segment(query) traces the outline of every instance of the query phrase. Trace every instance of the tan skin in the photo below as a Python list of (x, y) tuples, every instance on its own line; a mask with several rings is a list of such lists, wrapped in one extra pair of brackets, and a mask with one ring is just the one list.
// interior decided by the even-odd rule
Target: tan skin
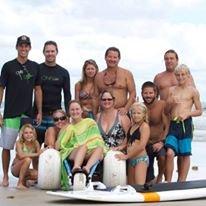
[[(144, 100), (144, 102), (147, 107), (149, 116), (150, 136), (148, 143), (152, 144), (154, 152), (157, 152), (161, 150), (164, 145), (164, 143), (162, 142), (165, 138), (168, 132), (169, 123), (167, 118), (164, 112), (165, 108), (165, 101), (156, 99), (157, 94), (153, 87), (145, 87), (142, 91), (142, 96)], [(165, 168), (165, 157), (161, 155), (158, 159), (158, 174), (156, 179), (156, 183), (158, 183), (162, 181), (162, 175), (164, 174)]]
[[(8, 172), (10, 161), (10, 150), (6, 149), (3, 149), (2, 152), (2, 157), (3, 175), (3, 179), (1, 184), (0, 185), (6, 187), (9, 185), (9, 179)], [(41, 123), (42, 119), (42, 91), (40, 86), (35, 86), (34, 89), (35, 100), (36, 102), (38, 112), (36, 118), (37, 123), (38, 125)], [(17, 57), (17, 61), (22, 64), (24, 64), (28, 59), (28, 55), (31, 49), (31, 46), (27, 44), (23, 43), (24, 44), (20, 44), (16, 47), (18, 55)], [(0, 102), (2, 102), (2, 100), (4, 93), (4, 88), (0, 86)], [(1, 114), (0, 115), (0, 126), (4, 125), (3, 124), (3, 118)]]
[(86, 84), (83, 85), (83, 87), (81, 87), (81, 83), (79, 82), (78, 81), (75, 85), (75, 99), (81, 102), (82, 106), (84, 111), (83, 116), (87, 116), (86, 113), (88, 111), (92, 111), (93, 105), (93, 100), (92, 98), (84, 99), (80, 99), (79, 97), (81, 89), (82, 90), (88, 93), (92, 97), (94, 97), (94, 80), (96, 73), (97, 75), (97, 70), (93, 64), (88, 64), (86, 67), (84, 73), (85, 71), (86, 80)]
[[(140, 134), (141, 132), (140, 140), (137, 140), (131, 144), (127, 145), (127, 154), (117, 154), (116, 157), (120, 160), (124, 160), (131, 159), (146, 155), (146, 150), (145, 148), (149, 138), (150, 134), (150, 129), (148, 123), (144, 122), (144, 117), (145, 117), (141, 107), (139, 106), (132, 106), (131, 112), (133, 125), (131, 128), (130, 133), (131, 134), (138, 128), (140, 128)], [(146, 177), (147, 167), (148, 165), (144, 162), (142, 161), (139, 163), (134, 167), (129, 167), (128, 170), (128, 184), (138, 184), (142, 185), (145, 183)]]
[(20, 177), (19, 178), (17, 185), (17, 188), (20, 189), (27, 189), (26, 182), (28, 180), (37, 180), (37, 170), (33, 169), (30, 169), (30, 166), (34, 158), (38, 157), (41, 154), (39, 142), (33, 139), (35, 139), (33, 130), (31, 128), (27, 127), (26, 127), (23, 132), (22, 137), (24, 139), (24, 143), (27, 147), (28, 148), (32, 149), (34, 151), (31, 153), (25, 153), (23, 150), (23, 144), (19, 139), (16, 143), (16, 156), (13, 162), (11, 169), (12, 174), (16, 177)]
[[(160, 99), (165, 100), (166, 100), (168, 96), (168, 92), (170, 87), (178, 85), (177, 79), (176, 79), (174, 71), (178, 64), (178, 60), (175, 54), (173, 53), (168, 53), (166, 54), (165, 54), (164, 58), (166, 70), (165, 71), (160, 73), (155, 76), (154, 81), (155, 84), (158, 88), (160, 96)], [(190, 85), (191, 85), (195, 87), (195, 84), (192, 76), (190, 74), (189, 77), (187, 81), (189, 86)]]
[[(101, 109), (101, 126), (105, 133), (108, 133), (110, 130), (112, 125), (114, 124), (118, 110), (114, 108), (115, 100), (112, 95), (108, 92), (104, 92), (104, 93), (101, 97), (100, 101)], [(127, 115), (119, 115), (119, 120), (123, 129), (124, 129), (126, 135), (130, 125), (130, 121)], [(116, 150), (120, 150), (123, 148), (125, 148), (126, 142), (126, 137), (124, 143), (124, 144), (116, 148)], [(96, 121), (98, 122), (100, 117), (100, 113), (98, 113), (97, 116)], [(105, 101), (102, 100), (107, 100)]]
[(56, 57), (58, 53), (56, 48), (55, 45), (49, 44), (45, 46), (43, 53), (45, 57), (45, 64), (51, 67), (56, 65)]
[[(183, 121), (188, 118), (190, 117), (194, 117), (199, 116), (202, 114), (202, 110), (199, 93), (196, 88), (192, 86), (188, 86), (187, 82), (189, 77), (189, 75), (188, 71), (184, 69), (181, 69), (176, 72), (176, 77), (178, 82), (178, 86), (172, 87), (169, 90), (169, 95), (167, 101), (167, 107), (170, 112), (171, 119), (177, 118), (181, 121)], [(181, 160), (181, 164), (178, 169), (178, 181), (184, 181), (186, 180), (189, 169), (190, 163), (190, 156), (183, 156)], [(174, 167), (174, 162), (173, 162), (175, 154), (173, 150), (169, 148), (168, 148), (167, 152), (166, 171), (166, 181), (170, 182), (172, 178), (172, 175)], [(194, 105), (195, 109), (192, 109), (193, 105)]]
[[(73, 161), (74, 161), (73, 170), (81, 168), (84, 161), (85, 160), (87, 160), (87, 162), (85, 166), (83, 168), (88, 174), (90, 170), (90, 169), (98, 160), (102, 160), (103, 158), (103, 148), (99, 147), (98, 147), (94, 149), (89, 154), (87, 150), (87, 145), (83, 144), (84, 145), (81, 145), (77, 148), (73, 149), (73, 150), (69, 156), (69, 159)], [(79, 103), (75, 102), (74, 102), (70, 104), (69, 109), (69, 113), (72, 120), (71, 124), (76, 124), (80, 122), (82, 119), (82, 115), (83, 111)]]
[[(45, 135), (45, 139), (44, 144), (49, 148), (54, 148), (58, 149), (57, 142), (56, 143), (58, 135), (61, 129), (65, 128), (68, 124), (68, 117), (67, 117), (65, 112), (61, 110), (58, 110), (53, 113), (54, 125), (53, 127), (49, 127), (46, 131)], [(60, 119), (63, 118), (64, 118), (65, 116), (65, 119)]]
[[(178, 64), (178, 59), (174, 52), (172, 52), (165, 53), (164, 58), (164, 60), (166, 69), (165, 71), (160, 73), (155, 76), (154, 81), (155, 84), (158, 88), (161, 100), (165, 100), (166, 101), (168, 97), (169, 89), (170, 87), (177, 86), (178, 84), (178, 82), (175, 76), (175, 75), (174, 71)], [(192, 75), (189, 75), (187, 82), (188, 85), (195, 87), (195, 84)], [(181, 164), (181, 157), (178, 157), (178, 168)], [(168, 112), (166, 111), (165, 112), (168, 116)]]
[[(98, 73), (95, 78), (95, 97), (96, 97), (94, 105), (95, 105), (94, 110), (95, 115), (97, 113), (99, 104), (98, 101), (99, 94), (104, 90), (111, 90), (115, 98), (115, 108), (119, 111), (121, 115), (125, 115), (136, 98), (136, 91), (135, 84), (133, 76), (131, 72), (118, 66), (120, 59), (118, 55), (118, 52), (114, 51), (109, 51), (107, 57), (106, 55), (105, 59), (107, 66), (107, 68), (101, 72)], [(105, 74), (110, 79), (112, 84), (108, 85), (106, 85), (104, 81), (105, 77)], [(129, 98), (127, 97), (128, 95), (129, 93)]]

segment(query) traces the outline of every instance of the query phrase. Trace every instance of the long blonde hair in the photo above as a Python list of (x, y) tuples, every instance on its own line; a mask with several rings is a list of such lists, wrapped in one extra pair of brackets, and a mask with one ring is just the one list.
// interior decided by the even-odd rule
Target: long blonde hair
[(24, 124), (21, 128), (19, 134), (19, 141), (22, 143), (26, 142), (25, 141), (23, 134), (25, 129), (28, 128), (30, 128), (33, 132), (32, 144), (33, 142), (34, 144), (37, 140), (36, 141), (37, 137), (36, 131), (35, 128), (30, 124)]

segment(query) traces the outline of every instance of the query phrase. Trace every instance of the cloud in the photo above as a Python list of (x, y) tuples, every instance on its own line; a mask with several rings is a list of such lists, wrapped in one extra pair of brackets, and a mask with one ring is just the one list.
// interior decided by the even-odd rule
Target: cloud
[(206, 33), (205, 14), (204, 10), (206, 2), (202, 0), (167, 0), (163, 1), (157, 0), (112, 0), (114, 1), (106, 0), (102, 1), (88, 0), (83, 1), (77, 0), (53, 0), (48, 2), (39, 0), (32, 1), (32, 0), (25, 1), (21, 0), (1, 0), (0, 12), (2, 17), (0, 20), (0, 44), (1, 48), (0, 55), (0, 65), (16, 56), (15, 45), (17, 36), (24, 34), (30, 35), (32, 42), (32, 49), (30, 58), (41, 63), (44, 59), (42, 52), (42, 48), (45, 41), (50, 40), (55, 40), (58, 44), (59, 48), (58, 63), (68, 69), (72, 77), (72, 85), (80, 78), (82, 66), (85, 59), (92, 58), (96, 60), (101, 70), (105, 68), (104, 55), (105, 50), (111, 46), (116, 46), (120, 48), (122, 55), (120, 65), (131, 70), (135, 76), (138, 93), (143, 82), (147, 80), (153, 80), (154, 76), (165, 69), (164, 66), (163, 56), (165, 51), (172, 48), (176, 50), (179, 54), (181, 63), (187, 64), (190, 68), (200, 90), (202, 96), (206, 99), (206, 90), (204, 87), (204, 81), (206, 62), (204, 44)]

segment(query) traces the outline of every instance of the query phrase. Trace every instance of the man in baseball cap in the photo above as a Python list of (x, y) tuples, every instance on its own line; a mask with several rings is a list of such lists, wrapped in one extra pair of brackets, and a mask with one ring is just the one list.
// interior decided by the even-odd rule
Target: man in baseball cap
[[(25, 123), (32, 123), (33, 113), (32, 103), (33, 99), (33, 94), (36, 101), (37, 108), (36, 117), (36, 121), (39, 125), (41, 123), (42, 115), (42, 98), (41, 81), (39, 73), (39, 65), (35, 62), (28, 59), (28, 56), (31, 49), (31, 45), (30, 38), (24, 35), (17, 38), (16, 46), (17, 54), (16, 58), (5, 63), (2, 68), (0, 78), (0, 105), (4, 95), (5, 90), (4, 112), (2, 116), (0, 112), (0, 126), (1, 128), (0, 145), (3, 148), (1, 154), (2, 165), (3, 173), (3, 179), (0, 185), (6, 187), (9, 185), (9, 177), (10, 151), (13, 150), (16, 140), (18, 136), (19, 128)], [(33, 166), (35, 170), (37, 167), (37, 163)], [(23, 189), (24, 185), (23, 187), (19, 186), (18, 187)]]
[(23, 35), (17, 38), (16, 47), (19, 45), (24, 44), (29, 44), (27, 45), (31, 46), (31, 42), (29, 37), (25, 35)]

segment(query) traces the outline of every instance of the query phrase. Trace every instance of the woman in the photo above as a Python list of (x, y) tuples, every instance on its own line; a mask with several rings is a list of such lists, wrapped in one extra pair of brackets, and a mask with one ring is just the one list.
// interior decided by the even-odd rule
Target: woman
[[(82, 171), (86, 174), (90, 173), (90, 168), (98, 161), (103, 159), (103, 154), (107, 151), (103, 140), (99, 132), (98, 127), (95, 121), (89, 118), (82, 119), (83, 110), (81, 105), (78, 101), (74, 100), (69, 103), (69, 109), (68, 107), (69, 114), (71, 118), (71, 124), (67, 126), (63, 132), (59, 135), (58, 140), (60, 147), (60, 152), (62, 161), (62, 174), (61, 183), (62, 189), (68, 189), (69, 185), (68, 184), (68, 177), (65, 169), (63, 165), (63, 161), (66, 159), (72, 160), (74, 162), (72, 171), (73, 173)], [(84, 167), (83, 164), (84, 160), (86, 160), (86, 164)]]
[[(101, 134), (107, 146), (111, 148), (115, 147), (116, 150), (121, 150), (124, 144), (126, 144), (126, 137), (125, 139), (128, 130), (130, 126), (130, 121), (127, 115), (121, 115), (119, 114), (117, 109), (114, 108), (115, 101), (114, 97), (110, 91), (106, 90), (102, 92), (100, 96), (100, 100), (101, 112), (97, 114), (97, 121), (99, 128)], [(118, 146), (121, 145), (120, 147)]]
[(66, 114), (63, 110), (60, 109), (53, 112), (53, 116), (54, 126), (52, 127), (50, 127), (46, 130), (45, 137), (44, 145), (45, 147), (54, 148), (56, 147), (55, 144), (59, 133), (61, 129), (65, 127), (69, 122), (68, 123), (68, 118)]
[(82, 104), (84, 113), (83, 112), (83, 117), (87, 117), (95, 119), (94, 118), (94, 116), (92, 112), (93, 103), (92, 99), (94, 95), (94, 80), (96, 75), (98, 71), (98, 67), (95, 61), (91, 59), (90, 60), (86, 60), (83, 66), (82, 77), (82, 79), (78, 82), (75, 85), (75, 99), (79, 101)]

